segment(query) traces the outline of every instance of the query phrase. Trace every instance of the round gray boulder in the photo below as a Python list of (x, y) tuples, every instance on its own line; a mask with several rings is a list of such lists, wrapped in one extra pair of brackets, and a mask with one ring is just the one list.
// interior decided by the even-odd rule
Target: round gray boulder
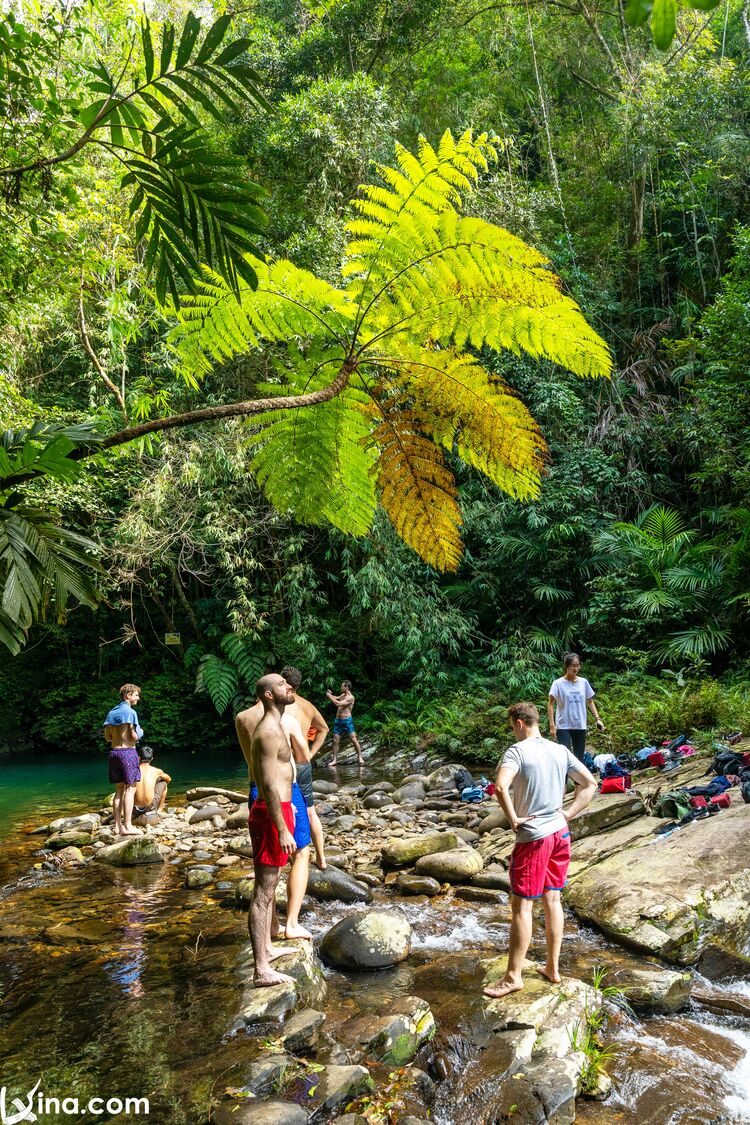
[(393, 910), (385, 911), (370, 911), (350, 914), (334, 925), (323, 937), (320, 947), (320, 956), (326, 964), (340, 968), (360, 970), (372, 970), (392, 966), (406, 959), (411, 952), (411, 927), (407, 919)]

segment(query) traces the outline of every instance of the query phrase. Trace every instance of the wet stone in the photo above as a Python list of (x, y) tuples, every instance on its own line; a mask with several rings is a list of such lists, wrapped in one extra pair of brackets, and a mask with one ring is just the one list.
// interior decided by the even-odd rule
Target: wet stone
[(373, 897), (370, 887), (358, 881), (343, 871), (339, 870), (335, 867), (330, 867), (323, 871), (311, 866), (307, 886), (307, 893), (320, 901), (340, 901), (352, 903), (369, 903)]
[(186, 874), (185, 885), (188, 889), (196, 889), (210, 885), (213, 881), (213, 869), (198, 866), (189, 868)]
[(441, 893), (441, 886), (438, 881), (428, 876), (420, 876), (403, 873), (398, 875), (393, 884), (398, 893), (408, 895), (422, 895), (433, 897)]
[(316, 1046), (320, 1038), (321, 1029), (326, 1019), (325, 1013), (311, 1009), (305, 1009), (295, 1012), (286, 1022), (279, 1038), (283, 1047), (288, 1051), (294, 1054), (303, 1054)]
[(411, 927), (407, 920), (396, 911), (374, 910), (349, 914), (333, 926), (324, 936), (320, 945), (320, 954), (325, 963), (336, 967), (363, 970), (379, 969), (396, 964), (408, 957), (411, 950)]
[(213, 1125), (305, 1125), (310, 1120), (307, 1112), (299, 1105), (278, 1100), (258, 1101), (244, 1099), (240, 1102), (225, 1103), (213, 1111), (211, 1119)]

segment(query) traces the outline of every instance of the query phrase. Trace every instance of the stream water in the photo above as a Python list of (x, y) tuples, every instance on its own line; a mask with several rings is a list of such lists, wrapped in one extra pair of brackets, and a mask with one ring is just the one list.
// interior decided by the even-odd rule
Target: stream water
[[(25, 781), (41, 795), (33, 806), (5, 799), (0, 906), (0, 1083), (12, 1096), (23, 1096), (38, 1080), (47, 1097), (149, 1097), (149, 1121), (161, 1125), (204, 1125), (209, 1119), (211, 1098), (228, 1086), (241, 1086), (249, 1063), (263, 1048), (258, 1038), (228, 1032), (240, 1004), (238, 958), (246, 937), (244, 913), (230, 908), (218, 892), (186, 891), (179, 865), (117, 870), (98, 865), (58, 873), (33, 867), (42, 838), (23, 833), (54, 814), (92, 807), (90, 799), (107, 791), (99, 770), (89, 791), (81, 774), (73, 792), (59, 781), (51, 793), (39, 764)], [(449, 1078), (438, 1085), (433, 1117), (437, 1125), (480, 1125), (491, 1109), (497, 1067), (481, 1001), (482, 959), (507, 950), (508, 905), (476, 905), (449, 896), (417, 901), (397, 898), (388, 888), (378, 888), (375, 900), (397, 906), (410, 919), (414, 934), (412, 957), (392, 970), (368, 974), (327, 973), (326, 1027), (335, 1039), (337, 1025), (362, 1011), (383, 1011), (397, 995), (418, 995), (430, 1003), (439, 1028), (437, 1048), (448, 1059)], [(681, 1015), (638, 1020), (616, 1011), (607, 1033), (616, 1051), (609, 1067), (615, 1085), (605, 1104), (578, 1099), (578, 1121), (595, 1125), (615, 1121), (628, 1125), (727, 1125), (750, 1121), (750, 1022), (737, 1016), (718, 1017), (694, 1005)], [(636, 960), (568, 917), (561, 968), (585, 978), (596, 965)], [(243, 780), (235, 759), (226, 771), (199, 761), (189, 781), (236, 785)], [(304, 921), (318, 936), (350, 908), (335, 903), (317, 905)], [(137, 1121), (138, 1117), (78, 1114), (77, 1121)], [(544, 935), (536, 929), (530, 957), (540, 955)], [(71, 1119), (55, 1112), (39, 1117), (40, 1125)], [(732, 982), (737, 991), (750, 997), (750, 979)]]

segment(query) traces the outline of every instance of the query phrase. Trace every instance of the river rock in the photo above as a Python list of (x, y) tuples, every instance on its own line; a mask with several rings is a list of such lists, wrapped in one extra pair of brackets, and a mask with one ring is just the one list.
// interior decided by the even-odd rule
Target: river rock
[(365, 823), (360, 816), (347, 814), (336, 818), (332, 820), (329, 827), (331, 831), (345, 833), (352, 833), (355, 829), (365, 827)]
[(509, 880), (507, 870), (499, 864), (494, 863), (488, 865), (481, 871), (471, 877), (470, 884), (477, 887), (484, 888), (489, 888), (497, 890), (508, 890), (509, 886)]
[(597, 794), (591, 804), (570, 822), (571, 833), (574, 840), (580, 840), (587, 836), (598, 833), (641, 815), (646, 811), (642, 798), (631, 792), (603, 795)]
[(312, 784), (313, 791), (316, 793), (333, 794), (338, 791), (339, 787), (336, 783), (331, 782), (320, 779), (315, 779)]
[(188, 803), (206, 798), (223, 797), (234, 803), (241, 803), (247, 801), (247, 792), (242, 792), (216, 787), (196, 787), (186, 791), (185, 798)]
[(746, 962), (750, 961), (746, 935), (750, 926), (750, 805), (738, 805), (706, 820), (694, 822), (663, 841), (652, 837), (592, 865), (571, 877), (565, 898), (577, 914), (627, 945), (684, 965), (694, 964), (703, 954), (714, 948)]
[(127, 837), (98, 851), (95, 857), (96, 861), (118, 867), (135, 866), (156, 863), (163, 863), (166, 857), (165, 852), (153, 838), (144, 836)]
[(367, 1069), (362, 1066), (330, 1065), (325, 1067), (321, 1075), (313, 1072), (312, 1079), (317, 1082), (311, 1100), (315, 1108), (314, 1115), (316, 1119), (334, 1111), (339, 1107), (346, 1105), (374, 1087), (374, 1083)]
[(633, 966), (616, 966), (608, 973), (606, 984), (615, 986), (621, 989), (626, 999), (636, 1011), (673, 1013), (685, 1007), (690, 999), (693, 982), (692, 973), (669, 970), (656, 966), (646, 966), (642, 968)]
[(73, 830), (68, 830), (56, 833), (49, 837), (45, 842), (44, 847), (55, 850), (65, 849), (69, 847), (78, 848), (89, 845), (92, 841), (92, 836), (89, 832)]
[(73, 831), (85, 832), (90, 834), (96, 831), (99, 827), (101, 822), (101, 818), (98, 814), (92, 813), (88, 813), (76, 816), (58, 818), (47, 824), (47, 830), (52, 834)]
[(187, 819), (188, 824), (193, 825), (205, 821), (210, 821), (213, 817), (218, 816), (223, 821), (227, 814), (227, 810), (218, 804), (209, 804), (194, 810)]
[(45, 940), (54, 945), (100, 945), (111, 939), (116, 932), (111, 923), (102, 919), (92, 918), (81, 918), (68, 922), (59, 922), (49, 927), (42, 933)]
[(413, 1060), (422, 1046), (435, 1034), (435, 1020), (427, 1002), (415, 996), (398, 997), (390, 1006), (389, 1014), (374, 1017), (370, 1014), (353, 1017), (340, 1027), (338, 1034), (342, 1042), (349, 1049), (351, 1058), (375, 1057), (389, 1066), (403, 1067)]
[(364, 808), (369, 809), (379, 809), (393, 804), (393, 798), (388, 793), (377, 792), (365, 797), (363, 803)]
[(334, 925), (324, 936), (320, 945), (320, 955), (324, 962), (335, 967), (362, 970), (378, 969), (396, 964), (408, 957), (411, 950), (411, 927), (407, 920), (395, 910), (361, 912), (350, 914)]
[(483, 869), (483, 860), (479, 852), (469, 847), (463, 847), (423, 856), (417, 862), (415, 866), (417, 874), (430, 876), (441, 882), (462, 883)]
[(284, 1075), (292, 1070), (295, 1060), (286, 1054), (261, 1055), (251, 1063), (245, 1077), (244, 1091), (257, 1096), (265, 1094), (278, 1089), (283, 1082)]
[(85, 863), (85, 857), (79, 848), (74, 846), (69, 846), (58, 851), (57, 859), (62, 867), (71, 867), (80, 865)]
[(399, 804), (407, 800), (416, 800), (420, 801), (424, 799), (426, 795), (425, 788), (421, 782), (417, 781), (413, 781), (402, 785), (394, 791), (392, 795), (394, 800)]
[(381, 855), (384, 865), (392, 867), (411, 865), (421, 857), (440, 852), (452, 850), (458, 847), (460, 842), (457, 836), (449, 831), (444, 833), (433, 833), (400, 839), (392, 836), (382, 848)]
[(374, 783), (366, 788), (363, 795), (365, 798), (375, 793), (391, 793), (395, 790), (396, 786), (392, 783), (385, 781)]
[(307, 892), (319, 901), (341, 901), (347, 903), (369, 903), (372, 899), (372, 893), (369, 886), (356, 880), (344, 871), (330, 865), (323, 871), (311, 866), (309, 871)]
[(286, 1102), (278, 1100), (256, 1101), (245, 1098), (238, 1102), (225, 1102), (211, 1112), (212, 1125), (305, 1125), (309, 1120), (309, 1115), (302, 1107), (293, 1102)]
[(247, 828), (249, 812), (249, 807), (246, 801), (234, 811), (230, 813), (226, 819), (225, 826), (227, 829), (232, 830)]
[(186, 888), (191, 889), (196, 889), (207, 886), (213, 882), (213, 876), (212, 871), (200, 866), (195, 866), (188, 869), (186, 874), (185, 883)]
[(496, 829), (509, 830), (509, 823), (507, 818), (502, 809), (496, 807), (490, 811), (487, 815), (482, 818), (478, 831), (481, 836)]
[(464, 767), (458, 764), (450, 764), (440, 767), (432, 772), (427, 777), (427, 786), (430, 792), (445, 790), (456, 792), (457, 790), (455, 779), (456, 772)]
[(249, 943), (242, 949), (239, 975), (245, 986), (240, 1005), (240, 1011), (232, 1026), (232, 1031), (258, 1023), (282, 1019), (302, 1005), (320, 1005), (325, 998), (326, 986), (319, 960), (311, 941), (284, 941), (284, 946), (293, 948), (293, 953), (274, 960), (274, 968), (293, 977), (293, 982), (258, 988), (253, 983), (254, 970), (252, 949)]
[(313, 1009), (304, 1009), (296, 1012), (287, 1020), (283, 1027), (279, 1040), (284, 1049), (294, 1054), (304, 1054), (315, 1047), (319, 1040), (322, 1026), (326, 1019), (325, 1014)]
[(429, 876), (421, 876), (405, 873), (400, 873), (393, 884), (398, 893), (405, 895), (425, 895), (432, 898), (441, 892), (441, 884)]
[(248, 832), (244, 834), (234, 837), (227, 842), (226, 848), (228, 853), (241, 856), (248, 858), (252, 858), (253, 852), (251, 839)]

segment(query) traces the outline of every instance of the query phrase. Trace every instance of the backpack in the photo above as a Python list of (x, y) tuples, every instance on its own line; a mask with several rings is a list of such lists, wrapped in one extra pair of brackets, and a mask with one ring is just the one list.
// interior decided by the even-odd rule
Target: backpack
[(632, 782), (629, 773), (622, 776), (606, 776), (602, 781), (600, 787), (600, 792), (604, 795), (619, 792), (626, 792)]
[(710, 806), (717, 808), (728, 808), (731, 804), (731, 799), (728, 793), (723, 793), (711, 797), (709, 802)]
[(744, 755), (728, 749), (722, 749), (715, 756), (710, 770), (715, 774), (722, 775), (729, 773), (738, 774), (745, 764), (744, 759)]
[(654, 809), (654, 814), (658, 817), (673, 819), (677, 821), (690, 814), (691, 810), (690, 799), (684, 790), (677, 790), (665, 793), (658, 800)]
[(620, 778), (628, 776), (628, 772), (618, 761), (610, 761), (605, 766), (603, 776), (605, 778)]
[(455, 771), (454, 778), (455, 788), (460, 792), (467, 787), (471, 787), (475, 784), (473, 778), (470, 772), (464, 767), (460, 767)]

